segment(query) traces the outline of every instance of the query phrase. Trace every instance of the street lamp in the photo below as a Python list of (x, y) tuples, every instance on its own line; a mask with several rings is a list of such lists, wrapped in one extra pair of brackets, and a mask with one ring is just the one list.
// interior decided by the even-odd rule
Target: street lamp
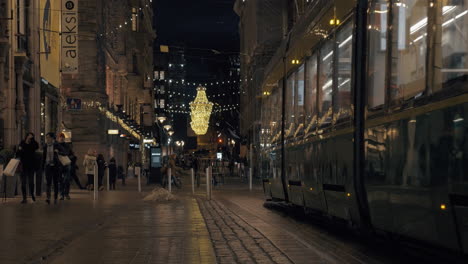
[(164, 116), (158, 116), (157, 118), (160, 123), (163, 123), (167, 118)]
[(174, 131), (170, 130), (172, 131), (168, 131), (169, 136), (172, 136), (174, 133)]
[(172, 127), (172, 126), (168, 124), (166, 125), (164, 125), (164, 130), (165, 128), (168, 132)]

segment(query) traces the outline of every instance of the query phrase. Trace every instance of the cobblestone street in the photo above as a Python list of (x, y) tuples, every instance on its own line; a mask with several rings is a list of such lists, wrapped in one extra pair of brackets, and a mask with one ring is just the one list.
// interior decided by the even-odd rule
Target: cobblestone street
[(213, 244), (217, 257), (218, 263), (292, 263), (287, 256), (261, 233), (223, 205), (216, 201), (199, 200), (201, 207)]

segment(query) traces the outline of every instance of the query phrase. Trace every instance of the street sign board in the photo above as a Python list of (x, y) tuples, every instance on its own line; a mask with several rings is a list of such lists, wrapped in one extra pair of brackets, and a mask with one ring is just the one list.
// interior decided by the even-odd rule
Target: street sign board
[(67, 109), (70, 110), (81, 110), (82, 108), (82, 104), (81, 99), (73, 98), (67, 98)]
[(62, 5), (61, 42), (61, 72), (64, 74), (78, 74), (78, 0), (62, 0)]

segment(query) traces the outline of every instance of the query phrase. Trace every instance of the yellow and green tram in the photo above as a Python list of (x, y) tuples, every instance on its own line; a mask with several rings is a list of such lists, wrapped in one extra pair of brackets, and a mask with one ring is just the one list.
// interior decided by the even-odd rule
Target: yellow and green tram
[(311, 6), (284, 41), (266, 69), (262, 94), (262, 124), (260, 136), (261, 154), (261, 170), (265, 195), (269, 199), (283, 201), (341, 219), (361, 228), (393, 234), (468, 254), (468, 0), (341, 0), (323, 1), (312, 1)]

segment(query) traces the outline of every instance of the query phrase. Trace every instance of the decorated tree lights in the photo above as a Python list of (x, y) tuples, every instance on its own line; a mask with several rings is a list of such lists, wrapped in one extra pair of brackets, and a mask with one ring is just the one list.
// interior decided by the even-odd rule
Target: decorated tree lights
[(194, 101), (190, 102), (191, 116), (191, 126), (196, 135), (205, 135), (207, 132), (209, 124), (209, 121), (213, 106), (213, 103), (209, 102), (206, 93), (206, 87), (197, 87), (197, 95)]

